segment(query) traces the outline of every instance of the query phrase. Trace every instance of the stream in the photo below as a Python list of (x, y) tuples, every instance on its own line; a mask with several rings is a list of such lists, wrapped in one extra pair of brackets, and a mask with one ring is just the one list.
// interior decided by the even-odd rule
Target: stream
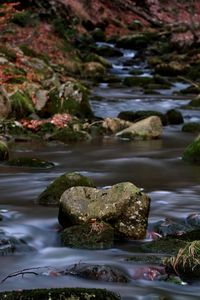
[[(11, 150), (10, 157), (23, 156), (33, 156), (54, 162), (56, 166), (52, 169), (42, 170), (27, 169), (0, 165), (0, 214), (4, 216), (1, 227), (7, 234), (23, 240), (27, 243), (30, 249), (11, 255), (0, 256), (0, 281), (13, 272), (31, 268), (44, 267), (43, 277), (28, 275), (7, 278), (0, 286), (0, 291), (29, 288), (56, 287), (96, 287), (105, 288), (119, 293), (122, 299), (152, 300), (161, 299), (160, 296), (166, 296), (170, 299), (199, 299), (200, 290), (199, 283), (182, 286), (159, 281), (133, 280), (129, 283), (113, 283), (93, 281), (69, 275), (65, 276), (49, 276), (48, 267), (56, 269), (64, 269), (68, 266), (79, 263), (107, 264), (119, 267), (132, 276), (139, 266), (135, 262), (125, 261), (137, 252), (137, 242), (123, 242), (117, 241), (114, 248), (106, 250), (97, 250), (93, 251), (67, 248), (60, 246), (58, 238), (59, 225), (57, 220), (58, 208), (39, 206), (36, 202), (38, 195), (56, 178), (66, 172), (76, 171), (93, 179), (99, 187), (107, 186), (124, 181), (131, 181), (151, 197), (151, 207), (149, 219), (149, 228), (156, 221), (167, 218), (177, 219), (187, 217), (190, 213), (199, 212), (200, 178), (200, 166), (184, 163), (181, 158), (184, 149), (194, 138), (194, 134), (181, 132), (182, 125), (164, 126), (162, 139), (145, 141), (127, 141), (108, 136), (77, 144), (70, 144), (42, 143), (38, 144), (29, 142), (16, 144)], [(145, 95), (140, 91), (125, 87), (119, 84), (110, 84), (102, 82), (94, 87), (90, 96), (91, 105), (96, 115), (100, 117), (116, 117), (120, 111), (129, 110), (154, 110), (165, 112), (172, 108), (177, 108), (182, 112), (185, 122), (194, 121), (200, 121), (199, 111), (180, 109), (191, 100), (185, 96), (174, 95), (173, 93), (188, 85), (178, 82), (174, 83), (173, 87), (167, 90), (160, 90), (160, 95)], [(151, 71), (145, 61), (134, 61), (136, 52), (123, 49), (123, 56), (118, 58), (109, 58), (112, 68), (110, 72), (121, 78), (128, 76), (131, 67), (142, 70), (142, 76), (152, 76)], [(128, 59), (133, 59), (133, 66), (123, 66)]]

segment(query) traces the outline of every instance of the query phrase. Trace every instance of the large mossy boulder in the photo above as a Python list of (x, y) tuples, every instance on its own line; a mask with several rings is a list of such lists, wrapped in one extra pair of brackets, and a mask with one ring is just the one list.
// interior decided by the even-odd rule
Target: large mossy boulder
[(7, 144), (3, 141), (0, 140), (0, 161), (8, 160), (9, 156), (9, 152)]
[(53, 289), (42, 289), (22, 290), (6, 292), (1, 292), (0, 295), (0, 299), (15, 300), (26, 300), (30, 299), (33, 300), (56, 300), (60, 299), (67, 300), (86, 300), (90, 299), (107, 300), (120, 300), (121, 298), (116, 294), (105, 289), (101, 289), (81, 288), (59, 288), (55, 289), (51, 288)]
[[(67, 126), (63, 128), (59, 128), (55, 130), (51, 133), (47, 139), (51, 141), (53, 140), (58, 141), (65, 143), (83, 141), (88, 140), (90, 139), (90, 135), (85, 131), (80, 129), (81, 128), (75, 130), (73, 126), (67, 125), (69, 126)], [(77, 127), (79, 127), (78, 125)], [(44, 130), (44, 127), (43, 128)], [(48, 136), (48, 133), (47, 134)]]
[(104, 222), (100, 222), (93, 220), (93, 222), (88, 223), (84, 224), (71, 226), (63, 230), (61, 234), (61, 241), (63, 242), (64, 246), (75, 248), (92, 249), (103, 249), (110, 248), (113, 246), (114, 236), (114, 231), (112, 227), (108, 224)]
[(185, 247), (179, 249), (179, 250), (176, 256), (169, 257), (164, 260), (164, 263), (167, 269), (174, 271), (176, 274), (178, 273), (180, 277), (186, 279), (186, 280), (199, 279), (200, 277), (200, 241), (198, 240), (187, 244)]
[(135, 185), (129, 182), (124, 182), (113, 185), (111, 188), (105, 189), (98, 189), (90, 187), (84, 187), (78, 186), (70, 188), (63, 193), (60, 199), (59, 214), (58, 218), (61, 225), (65, 228), (73, 225), (84, 224), (90, 222), (95, 219), (99, 221), (103, 221), (110, 224), (114, 229), (115, 235), (126, 239), (142, 239), (145, 237), (148, 219), (150, 200), (148, 196), (140, 191)]
[(162, 124), (161, 119), (157, 116), (151, 116), (149, 117), (144, 119), (135, 123), (134, 123), (129, 127), (121, 131), (116, 134), (117, 137), (124, 138), (132, 140), (138, 139), (141, 140), (156, 139), (161, 137), (162, 133)]
[(200, 134), (192, 143), (187, 146), (183, 153), (182, 159), (187, 162), (193, 163), (200, 164)]
[(27, 117), (32, 113), (34, 113), (34, 109), (33, 104), (31, 100), (28, 95), (23, 92), (19, 90), (10, 96), (11, 110), (10, 118), (11, 117), (16, 119), (20, 119), (26, 117)]
[(62, 175), (57, 178), (39, 195), (38, 200), (39, 204), (45, 205), (49, 205), (58, 206), (62, 193), (71, 187), (76, 186), (82, 186), (95, 187), (95, 185), (93, 181), (89, 178), (80, 174), (75, 172), (70, 172), (72, 173), (66, 173)]
[(135, 33), (135, 34), (127, 36), (121, 37), (123, 38), (118, 39), (117, 43), (116, 43), (118, 47), (129, 49), (142, 49), (148, 45), (150, 41), (150, 40), (147, 34), (145, 33)]
[(42, 113), (48, 115), (46, 116), (51, 116), (58, 113), (69, 113), (73, 115), (77, 116), (81, 118), (91, 118), (93, 115), (93, 113), (90, 106), (88, 98), (88, 89), (80, 83), (76, 82), (69, 81), (64, 84), (62, 84), (59, 88), (55, 87), (49, 91), (48, 96), (49, 99), (45, 106), (42, 110)]
[(200, 107), (200, 95), (198, 95), (198, 96), (190, 101), (186, 106), (186, 108), (193, 109), (199, 109)]

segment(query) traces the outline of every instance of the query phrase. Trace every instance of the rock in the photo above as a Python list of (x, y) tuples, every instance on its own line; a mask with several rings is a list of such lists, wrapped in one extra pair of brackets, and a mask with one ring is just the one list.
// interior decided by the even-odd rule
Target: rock
[(177, 238), (168, 237), (164, 237), (157, 240), (152, 241), (144, 244), (143, 246), (142, 244), (142, 251), (146, 252), (147, 253), (155, 253), (168, 255), (172, 255), (177, 254), (179, 250), (181, 247), (185, 247), (186, 244), (187, 246), (187, 242), (186, 242)]
[(32, 113), (34, 113), (34, 109), (33, 104), (29, 97), (23, 92), (19, 90), (10, 96), (11, 110), (10, 117), (20, 120), (19, 119), (29, 116)]
[(24, 157), (20, 157), (18, 158), (10, 159), (7, 163), (8, 165), (13, 166), (25, 167), (32, 168), (45, 168), (43, 169), (51, 168), (55, 166), (52, 162), (45, 161), (38, 158)]
[[(46, 139), (51, 141), (54, 140), (60, 141), (64, 143), (75, 142), (88, 140), (91, 138), (89, 134), (85, 131), (80, 128), (79, 124), (73, 124), (75, 125), (73, 126), (69, 126), (69, 125), (63, 128), (59, 128), (59, 129), (53, 132), (49, 135), (50, 136)], [(77, 125), (77, 127), (75, 126)]]
[(0, 140), (0, 161), (8, 160), (9, 156), (9, 153), (7, 144), (3, 141)]
[(200, 164), (200, 134), (192, 143), (187, 146), (183, 153), (182, 159), (187, 162), (193, 163)]
[(103, 131), (104, 131), (109, 134), (113, 134), (119, 131), (131, 126), (132, 124), (132, 122), (122, 120), (118, 118), (107, 118), (103, 120), (102, 125)]
[(0, 233), (0, 256), (9, 255), (10, 255), (17, 252), (18, 253), (23, 253), (35, 250), (24, 241), (24, 240), (16, 238), (16, 237), (8, 235), (7, 233), (1, 230)]
[(85, 59), (86, 62), (97, 62), (104, 66), (106, 68), (111, 68), (112, 66), (111, 62), (110, 64), (109, 61), (101, 56), (100, 56), (96, 54), (92, 53), (88, 55), (87, 55)]
[(123, 38), (118, 39), (117, 43), (115, 44), (119, 47), (129, 49), (142, 49), (148, 45), (149, 41), (146, 35), (142, 33), (137, 33), (132, 35), (121, 37)]
[(189, 68), (187, 64), (181, 63), (176, 61), (172, 61), (168, 63), (163, 62), (165, 63), (157, 64), (155, 67), (155, 72), (161, 75), (166, 76), (171, 76), (184, 75), (186, 71), (187, 72)]
[(198, 96), (190, 101), (186, 107), (189, 108), (200, 108), (200, 95), (198, 95)]
[(144, 77), (125, 77), (123, 81), (123, 83), (125, 86), (132, 87), (136, 86), (137, 87), (145, 87), (149, 85), (150, 84), (156, 83), (155, 82), (154, 78), (150, 77), (146, 77), (148, 76)]
[(153, 139), (160, 138), (160, 137), (162, 133), (162, 124), (161, 119), (157, 116), (151, 116), (147, 118), (137, 122), (133, 124), (129, 127), (117, 133), (116, 136), (121, 138), (136, 139), (143, 139), (141, 140), (149, 139)]
[(49, 91), (40, 89), (36, 91), (35, 96), (35, 109), (40, 111), (41, 110), (44, 108), (48, 100), (48, 92)]
[(184, 132), (195, 133), (200, 133), (200, 123), (194, 122), (190, 122), (185, 124), (184, 124), (182, 128), (183, 133)]
[(95, 187), (95, 185), (93, 181), (89, 178), (78, 173), (73, 172), (71, 173), (66, 173), (60, 176), (56, 179), (39, 195), (38, 200), (39, 204), (46, 205), (54, 205), (58, 206), (59, 204), (60, 198), (63, 192), (71, 187), (76, 186), (86, 186)]
[(94, 79), (102, 78), (105, 74), (106, 70), (104, 66), (101, 63), (97, 62), (88, 62), (83, 64), (83, 69), (82, 76), (85, 78), (96, 78)]
[(172, 109), (166, 112), (168, 113), (165, 114), (167, 121), (168, 124), (174, 124), (172, 125), (182, 124), (184, 121), (182, 114), (178, 110)]
[(163, 125), (165, 125), (167, 124), (167, 120), (165, 115), (163, 113), (156, 111), (145, 110), (141, 110), (139, 111), (134, 112), (132, 111), (123, 111), (119, 113), (118, 118), (132, 122), (135, 122), (148, 117), (152, 116), (156, 116), (160, 117), (161, 120)]
[(99, 222), (93, 221), (95, 222), (88, 223), (86, 224), (76, 225), (66, 228), (61, 234), (61, 239), (64, 245), (65, 246), (74, 248), (95, 249), (103, 249), (110, 248), (113, 246), (114, 236), (114, 231), (112, 227), (104, 222)]
[(90, 299), (107, 300), (120, 300), (121, 298), (116, 294), (105, 289), (80, 288), (59, 288), (55, 289), (51, 288), (53, 289), (38, 289), (26, 290), (22, 290), (7, 292), (1, 292), (0, 295), (0, 299), (13, 300), (13, 299), (18, 300), (25, 300), (29, 299), (34, 300), (42, 300), (40, 299), (47, 300), (56, 300), (60, 299), (67, 300), (86, 300)]
[(189, 243), (184, 247), (179, 249), (179, 250), (176, 256), (173, 256), (164, 260), (164, 264), (168, 270), (172, 270), (182, 278), (183, 278), (187, 280), (198, 279), (200, 278), (200, 266), (199, 262), (200, 252), (200, 241), (198, 240), (199, 241), (194, 241), (190, 243)]
[(90, 187), (81, 187), (79, 186), (70, 188), (63, 193), (60, 199), (59, 214), (58, 218), (60, 223), (63, 227), (91, 222), (91, 220), (95, 219), (99, 221), (104, 221), (110, 224), (114, 229), (115, 235), (127, 239), (142, 239), (145, 237), (148, 219), (150, 200), (148, 196), (140, 191), (136, 186), (129, 182), (123, 182), (118, 184), (117, 184), (108, 189), (98, 189)]
[(107, 46), (100, 46), (102, 47), (97, 47), (95, 50), (96, 54), (97, 54), (104, 57), (118, 57), (123, 56), (123, 53), (118, 49), (113, 47)]
[(128, 276), (121, 270), (113, 266), (103, 265), (94, 265), (82, 263), (78, 263), (80, 264), (76, 264), (73, 266), (68, 268), (66, 271), (67, 272), (74, 275), (88, 279), (96, 280), (100, 281), (109, 282), (116, 282), (127, 283), (129, 280)]
[(69, 113), (75, 115), (79, 117), (84, 118), (92, 117), (93, 115), (88, 99), (88, 90), (83, 85), (78, 82), (67, 81), (66, 83), (61, 85), (59, 88), (52, 88), (48, 94), (49, 99), (46, 105), (43, 109), (48, 115), (49, 116), (51, 116), (57, 113)]
[(3, 87), (4, 86), (0, 86), (0, 119), (2, 119), (7, 118), (11, 111), (11, 106), (9, 98), (7, 93)]

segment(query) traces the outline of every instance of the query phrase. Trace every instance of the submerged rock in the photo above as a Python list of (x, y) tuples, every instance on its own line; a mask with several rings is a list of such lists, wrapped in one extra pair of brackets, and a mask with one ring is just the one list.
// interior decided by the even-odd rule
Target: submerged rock
[(86, 186), (95, 187), (95, 185), (93, 181), (89, 178), (80, 174), (75, 172), (70, 172), (72, 173), (66, 173), (60, 176), (56, 179), (39, 195), (38, 200), (39, 204), (46, 205), (54, 205), (58, 206), (62, 193), (71, 187), (76, 186)]
[(26, 290), (22, 290), (7, 292), (1, 292), (0, 295), (0, 299), (14, 300), (25, 300), (29, 299), (36, 300), (42, 300), (40, 299), (47, 300), (56, 300), (60, 299), (67, 300), (81, 300), (79, 299), (86, 300), (90, 299), (107, 300), (120, 300), (121, 298), (116, 294), (105, 289), (101, 289), (81, 288), (58, 288), (56, 289), (38, 289)]
[(114, 235), (128, 239), (142, 239), (145, 237), (148, 219), (150, 200), (148, 196), (140, 191), (136, 186), (129, 182), (124, 182), (114, 185), (108, 189), (97, 189), (89, 187), (81, 187), (79, 186), (70, 188), (63, 193), (60, 199), (59, 216), (58, 216), (60, 224), (64, 227), (68, 227), (74, 225), (87, 223), (94, 219), (107, 222), (114, 228)]
[(61, 234), (61, 239), (64, 245), (70, 247), (74, 248), (95, 249), (100, 249), (111, 248), (113, 245), (114, 235), (114, 231), (112, 227), (104, 222), (97, 222), (94, 220), (95, 221), (85, 224), (71, 226), (65, 229)]
[(25, 167), (34, 168), (45, 168), (45, 169), (54, 167), (55, 165), (51, 162), (45, 161), (38, 158), (24, 157), (18, 157), (20, 158), (11, 159), (8, 161), (8, 165), (13, 166)]
[(68, 272), (73, 275), (79, 276), (88, 279), (110, 282), (123, 282), (125, 283), (129, 281), (129, 279), (127, 275), (121, 270), (113, 266), (103, 265), (93, 265), (82, 263), (77, 264), (73, 265), (75, 266), (69, 267), (66, 271), (67, 274)]
[(137, 122), (133, 124), (129, 127), (117, 133), (116, 136), (121, 138), (136, 139), (143, 139), (141, 140), (149, 139), (153, 139), (160, 138), (160, 137), (162, 133), (162, 124), (161, 119), (157, 116), (151, 116), (147, 118)]

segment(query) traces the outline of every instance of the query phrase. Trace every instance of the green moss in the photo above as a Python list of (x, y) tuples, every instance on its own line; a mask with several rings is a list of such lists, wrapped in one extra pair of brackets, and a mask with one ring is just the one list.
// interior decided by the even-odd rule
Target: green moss
[(104, 289), (78, 288), (58, 288), (56, 289), (43, 289), (23, 290), (19, 291), (3, 292), (0, 293), (0, 299), (13, 300), (62, 300), (97, 300), (120, 300), (121, 298), (116, 294), (112, 292), (108, 291)]
[(76, 186), (84, 186), (95, 187), (95, 185), (93, 181), (89, 178), (82, 175), (78, 173), (73, 172), (71, 173), (67, 173), (62, 175), (56, 179), (42, 192), (38, 198), (38, 200), (39, 204), (48, 205), (59, 205), (59, 201), (61, 196), (64, 191), (71, 187)]
[(45, 169), (54, 167), (54, 164), (50, 162), (46, 161), (36, 158), (25, 157), (22, 157), (18, 158), (12, 159), (8, 161), (8, 165), (13, 166), (25, 167), (34, 168), (45, 168)]
[(7, 134), (8, 134), (12, 136), (18, 136), (25, 135), (29, 134), (28, 130), (23, 127), (18, 123), (12, 120), (4, 120), (0, 122), (0, 134), (4, 135)]
[(48, 64), (49, 62), (49, 57), (48, 55), (43, 53), (39, 53), (30, 48), (28, 45), (24, 44), (22, 45), (20, 45), (20, 49), (23, 51), (24, 55), (28, 56), (29, 57), (37, 58), (41, 59), (46, 63)]
[(184, 241), (178, 239), (165, 237), (151, 242), (145, 243), (142, 247), (143, 251), (153, 253), (163, 254), (168, 255), (172, 255), (177, 253), (181, 247), (183, 247), (188, 243)]
[(0, 161), (7, 160), (9, 156), (9, 154), (7, 144), (2, 141), (0, 141)]
[(135, 262), (139, 264), (161, 264), (163, 256), (164, 255), (157, 255), (151, 254), (153, 255), (138, 255), (132, 256), (126, 259), (126, 261)]
[(123, 84), (126, 86), (131, 87), (135, 86), (144, 87), (150, 84), (156, 83), (155, 82), (154, 78), (150, 77), (125, 77), (123, 81)]
[(200, 108), (200, 98), (198, 95), (198, 97), (190, 101), (188, 105), (189, 107)]
[(22, 27), (24, 27), (28, 25), (31, 25), (32, 21), (31, 19), (31, 15), (29, 11), (24, 11), (22, 12), (16, 13), (12, 16), (11, 21), (12, 22)]
[(11, 107), (12, 113), (11, 111), (11, 116), (17, 119), (19, 119), (27, 116), (34, 112), (34, 110), (32, 102), (26, 94), (20, 91), (16, 91), (10, 98), (11, 102)]
[(15, 51), (12, 50), (8, 48), (2, 44), (0, 44), (0, 53), (4, 54), (6, 58), (12, 62), (15, 62), (17, 57)]
[(65, 97), (65, 95), (61, 96), (59, 90), (56, 88), (52, 89), (48, 94), (49, 98), (46, 109), (45, 110), (49, 112), (50, 115), (53, 115), (57, 113), (62, 113), (67, 112), (82, 118), (92, 117), (93, 115), (88, 99), (88, 90), (84, 86), (79, 83), (71, 83), (65, 88), (69, 91)]
[(76, 225), (66, 228), (61, 234), (61, 239), (64, 245), (68, 247), (76, 248), (91, 249), (103, 249), (110, 248), (113, 246), (114, 234), (114, 229), (109, 225), (103, 222), (97, 222), (94, 224), (89, 223), (87, 224)]
[(183, 133), (184, 132), (195, 133), (200, 133), (200, 123), (193, 122), (189, 122), (191, 123), (184, 124), (182, 128)]
[(68, 126), (68, 127), (57, 129), (55, 133), (50, 136), (49, 140), (55, 140), (60, 141), (64, 143), (73, 142), (83, 141), (88, 139), (89, 137), (89, 135), (84, 131), (77, 131), (73, 129), (74, 128)]
[(183, 153), (183, 157), (182, 158), (184, 161), (193, 163), (200, 164), (200, 138), (197, 139), (187, 146)]
[(6, 82), (6, 83), (13, 84), (22, 84), (27, 81), (27, 78), (25, 77), (11, 77), (13, 78), (9, 78)]

